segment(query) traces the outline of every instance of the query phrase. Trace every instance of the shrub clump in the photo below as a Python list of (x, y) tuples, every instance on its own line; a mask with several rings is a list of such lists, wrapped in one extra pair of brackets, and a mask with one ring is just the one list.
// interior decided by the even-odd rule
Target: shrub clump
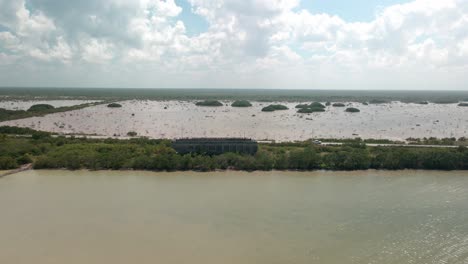
[(321, 112), (325, 112), (325, 109), (320, 107), (307, 107), (309, 108), (305, 108), (299, 109), (297, 113), (308, 113)]
[(343, 103), (335, 103), (331, 106), (336, 107), (345, 107), (345, 104)]
[(314, 102), (309, 105), (305, 104), (302, 104), (295, 107), (300, 109), (296, 112), (299, 113), (308, 113), (321, 112), (325, 112), (325, 110), (326, 106), (319, 102)]
[(368, 102), (371, 104), (384, 104), (389, 103), (388, 101), (380, 99), (373, 99)]
[(468, 103), (459, 103), (458, 106), (461, 107), (468, 107)]
[(308, 108), (310, 106), (307, 104), (299, 104), (298, 106), (297, 104), (295, 108), (300, 109), (304, 108)]
[(309, 108), (324, 108), (322, 109), (326, 108), (326, 106), (318, 102), (314, 102), (310, 104)]
[(44, 111), (47, 110), (54, 109), (55, 107), (51, 105), (47, 104), (37, 104), (32, 106), (27, 110), (30, 112)]
[(262, 111), (263, 112), (273, 112), (279, 110), (286, 110), (290, 109), (286, 106), (282, 105), (270, 105), (268, 106), (263, 108)]
[(356, 108), (348, 108), (344, 111), (351, 113), (356, 113), (360, 112), (360, 110)]
[(249, 101), (243, 100), (240, 100), (233, 102), (231, 106), (234, 107), (251, 107), (252, 105)]
[(430, 103), (426, 101), (420, 101), (422, 102), (417, 102), (417, 104), (423, 105), (427, 105)]
[(127, 133), (127, 136), (132, 137), (136, 137), (137, 136), (137, 132), (133, 131), (131, 131)]
[(204, 106), (217, 107), (222, 106), (224, 105), (220, 102), (216, 100), (204, 100), (206, 101), (201, 101), (196, 103), (197, 106)]
[(108, 104), (107, 107), (112, 108), (120, 108), (123, 106), (121, 104), (115, 103), (110, 103), (112, 104)]

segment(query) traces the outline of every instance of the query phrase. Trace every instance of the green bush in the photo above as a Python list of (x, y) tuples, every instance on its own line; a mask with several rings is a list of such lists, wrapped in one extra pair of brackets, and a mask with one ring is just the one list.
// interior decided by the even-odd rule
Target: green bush
[(47, 110), (54, 109), (55, 107), (51, 105), (47, 104), (37, 104), (32, 106), (26, 111), (33, 112), (45, 111)]
[[(39, 132), (30, 128), (26, 128), (9, 126), (0, 126), (0, 134), (5, 134), (24, 135), (31, 135), (36, 132)], [(51, 134), (52, 133), (46, 132), (40, 132), (43, 133)]]
[(303, 108), (298, 110), (297, 113), (308, 113), (321, 112), (325, 112), (325, 109), (318, 107), (309, 108), (311, 107), (307, 108)]
[(307, 104), (299, 104), (298, 106), (297, 104), (295, 108), (298, 109), (307, 108), (310, 106)]
[(335, 103), (334, 102), (333, 107), (345, 107), (345, 104), (343, 103)]
[(348, 108), (344, 111), (351, 113), (356, 113), (360, 112), (360, 110), (356, 108), (354, 108), (350, 107), (352, 108)]
[(326, 108), (326, 106), (319, 102), (314, 102), (310, 104), (309, 107), (310, 108)]
[(458, 106), (461, 107), (468, 107), (468, 103), (459, 103)]
[(222, 106), (224, 105), (220, 102), (216, 100), (204, 100), (206, 101), (201, 101), (196, 103), (197, 106), (204, 106), (217, 107)]
[(14, 169), (18, 167), (16, 160), (11, 157), (8, 157), (0, 156), (0, 170), (3, 170)]
[(32, 163), (33, 161), (32, 157), (28, 154), (24, 154), (24, 155), (16, 159), (17, 164), (21, 164), (20, 165)]
[(268, 106), (263, 108), (262, 111), (265, 112), (271, 112), (279, 110), (286, 110), (290, 109), (286, 106), (282, 105), (270, 105)]
[(240, 100), (233, 102), (231, 106), (234, 107), (251, 107), (252, 105), (249, 101), (243, 100)]
[(123, 106), (121, 104), (115, 103), (110, 103), (112, 104), (108, 104), (107, 107), (112, 108), (120, 108)]
[(137, 132), (133, 131), (131, 131), (127, 133), (127, 136), (132, 137), (136, 137), (137, 136)]

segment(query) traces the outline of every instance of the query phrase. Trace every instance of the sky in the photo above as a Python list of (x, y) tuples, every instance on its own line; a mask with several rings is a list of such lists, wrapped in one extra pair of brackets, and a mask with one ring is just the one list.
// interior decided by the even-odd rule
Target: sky
[(74, 1), (52, 0), (0, 0), (0, 86), (38, 87), (220, 88), (336, 89), (373, 90), (468, 90), (468, 0), (86, 0)]

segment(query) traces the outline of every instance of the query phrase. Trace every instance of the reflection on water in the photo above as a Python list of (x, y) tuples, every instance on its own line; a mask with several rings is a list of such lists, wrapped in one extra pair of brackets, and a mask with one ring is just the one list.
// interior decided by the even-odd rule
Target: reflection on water
[(215, 173), (177, 173), (30, 171), (0, 179), (0, 263), (33, 263), (37, 264), (74, 263), (260, 263), (308, 263), (468, 263), (468, 172), (326, 172), (304, 173), (282, 172), (254, 173), (221, 172)]

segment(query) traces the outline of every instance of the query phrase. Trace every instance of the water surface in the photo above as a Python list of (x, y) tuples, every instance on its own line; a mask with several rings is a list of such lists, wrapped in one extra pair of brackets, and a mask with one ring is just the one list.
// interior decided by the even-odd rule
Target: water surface
[(73, 263), (189, 263), (212, 264), (225, 263), (306, 264), (315, 263), (332, 264), (357, 263), (468, 263), (468, 172), (418, 172), (414, 171), (396, 172), (324, 172), (304, 173), (282, 172), (251, 173), (229, 172), (205, 173), (179, 172), (175, 173), (58, 171), (29, 171), (0, 179), (0, 263), (33, 263), (38, 264)]

